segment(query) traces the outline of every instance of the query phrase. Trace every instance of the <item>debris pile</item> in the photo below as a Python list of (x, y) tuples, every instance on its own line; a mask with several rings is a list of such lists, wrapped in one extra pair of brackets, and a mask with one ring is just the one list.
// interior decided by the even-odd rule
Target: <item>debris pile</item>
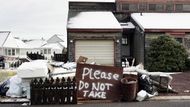
[[(84, 57), (80, 57), (77, 61), (78, 62), (66, 62), (68, 63), (60, 62), (50, 62), (46, 60), (37, 60), (23, 63), (22, 65), (18, 67), (17, 71), (17, 75), (14, 76), (0, 84), (0, 96), (20, 97), (25, 97), (29, 99), (30, 99), (30, 83), (32, 79), (37, 78), (41, 78), (43, 79), (52, 77), (53, 79), (65, 77), (75, 77), (77, 67), (77, 63), (84, 63), (86, 62), (88, 58)], [(148, 98), (152, 97), (157, 96), (159, 91), (164, 89), (165, 91), (170, 92), (174, 92), (170, 86), (171, 80), (172, 82), (172, 77), (168, 74), (160, 72), (149, 72), (145, 70), (143, 65), (141, 64), (134, 66), (134, 60), (132, 66), (127, 66), (123, 68), (123, 74), (124, 78), (121, 79), (123, 96), (122, 101), (142, 101), (147, 99)], [(94, 62), (90, 63), (93, 64), (97, 64)], [(134, 75), (137, 78), (133, 78)]]

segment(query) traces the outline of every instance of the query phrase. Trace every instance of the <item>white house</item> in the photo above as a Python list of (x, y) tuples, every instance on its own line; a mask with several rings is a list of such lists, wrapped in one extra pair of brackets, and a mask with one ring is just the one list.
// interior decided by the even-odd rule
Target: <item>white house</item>
[(10, 36), (10, 32), (1, 32), (0, 35), (1, 33), (0, 38), (1, 36), (0, 43), (1, 46), (0, 51), (1, 55), (11, 57), (26, 57), (26, 52), (31, 50), (31, 48), (21, 40), (17, 38), (14, 38), (11, 34)]
[(31, 40), (24, 42), (18, 38), (13, 37), (10, 33), (9, 31), (4, 31), (0, 32), (0, 55), (1, 55), (14, 58), (19, 57), (27, 57), (26, 53), (29, 52), (36, 52), (44, 54), (44, 56), (50, 59), (54, 52), (57, 53), (62, 53), (65, 48), (64, 36), (58, 35), (54, 35), (49, 39), (46, 42), (46, 40), (42, 38), (43, 39), (37, 39)]
[(57, 53), (64, 53), (62, 52), (66, 49), (65, 38), (63, 35), (58, 35), (56, 34), (54, 35), (47, 40), (47, 43), (40, 47), (42, 48), (40, 49), (44, 50), (42, 52), (45, 56), (46, 57), (49, 59), (50, 59), (54, 52)]
[(9, 35), (3, 46), (4, 55), (6, 56), (13, 57), (26, 57), (26, 52), (31, 50), (31, 48), (21, 40), (13, 37), (10, 35)]
[(65, 40), (64, 42), (65, 37), (61, 35), (56, 35), (58, 34), (54, 35), (51, 37), (46, 41), (46, 40), (42, 38), (43, 39), (36, 39), (24, 42), (29, 45), (30, 49), (31, 48), (33, 49), (30, 51), (28, 52), (35, 52), (42, 53), (47, 59), (51, 59), (51, 55), (52, 56), (54, 52), (57, 53), (62, 53), (66, 46), (65, 45)]
[(30, 52), (34, 52), (43, 53), (43, 49), (40, 48), (48, 42), (46, 40), (42, 38), (43, 39), (35, 39), (24, 42), (31, 48), (32, 48), (32, 51), (28, 51)]
[(58, 53), (62, 53), (62, 52), (64, 48), (59, 42), (57, 43), (48, 43), (42, 46), (41, 48), (43, 51), (44, 56), (48, 58), (46, 59), (51, 59), (51, 56), (55, 53), (53, 52)]

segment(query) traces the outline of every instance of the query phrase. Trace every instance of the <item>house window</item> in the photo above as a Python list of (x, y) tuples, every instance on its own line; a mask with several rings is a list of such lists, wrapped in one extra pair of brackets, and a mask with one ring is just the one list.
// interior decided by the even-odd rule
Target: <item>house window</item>
[(138, 5), (136, 4), (123, 4), (122, 6), (122, 10), (133, 11), (137, 11), (138, 9)]
[(184, 4), (183, 7), (183, 11), (190, 11), (190, 4)]
[(141, 11), (142, 12), (147, 10), (147, 4), (139, 4), (139, 11)]
[(127, 38), (122, 38), (122, 45), (127, 45)]
[(122, 6), (122, 10), (129, 10), (129, 4), (123, 4)]
[(47, 49), (44, 49), (44, 54), (47, 54)]
[(164, 5), (162, 4), (149, 4), (149, 11), (163, 11), (164, 9)]
[(8, 49), (8, 55), (11, 55), (11, 49)]
[(14, 49), (12, 49), (12, 54), (13, 56), (17, 54), (15, 54), (16, 52), (16, 50)]
[(40, 49), (40, 53), (43, 54), (44, 54), (42, 49), (41, 51)]
[(156, 9), (156, 4), (149, 4), (149, 11), (155, 11)]
[(178, 11), (183, 11), (183, 5), (181, 4), (176, 4), (175, 6), (175, 10)]
[(48, 54), (51, 54), (51, 49), (48, 49)]
[(174, 9), (174, 5), (172, 4), (166, 4), (166, 11), (169, 12), (173, 11)]
[(183, 38), (177, 37), (175, 37), (175, 40), (180, 43), (183, 44)]
[[(5, 55), (14, 56), (17, 54), (17, 50), (19, 49), (5, 49)], [(18, 52), (19, 52), (19, 51), (18, 50)]]

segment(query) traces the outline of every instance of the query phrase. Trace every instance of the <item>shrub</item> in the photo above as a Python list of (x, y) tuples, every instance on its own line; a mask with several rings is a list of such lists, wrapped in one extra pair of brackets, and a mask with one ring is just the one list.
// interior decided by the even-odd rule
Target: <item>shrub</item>
[(152, 40), (151, 44), (150, 42), (150, 47), (147, 53), (147, 59), (146, 66), (149, 71), (153, 71), (157, 72), (158, 71), (163, 72), (180, 71), (184, 70), (186, 66), (186, 61), (188, 56), (186, 51), (184, 47), (178, 42), (174, 39), (166, 35), (162, 35), (164, 36), (161, 36), (156, 39)]

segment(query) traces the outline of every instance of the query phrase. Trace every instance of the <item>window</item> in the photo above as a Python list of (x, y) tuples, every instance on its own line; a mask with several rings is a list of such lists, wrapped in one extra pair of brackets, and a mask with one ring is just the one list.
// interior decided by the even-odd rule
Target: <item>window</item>
[(19, 54), (18, 51), (19, 53), (19, 49), (5, 49), (5, 53), (4, 51), (5, 55), (14, 56), (17, 54)]
[(47, 49), (44, 49), (44, 54), (47, 54)]
[(51, 49), (48, 49), (48, 54), (51, 54)]
[(156, 11), (163, 11), (164, 9), (164, 5), (162, 4), (157, 4), (156, 7)]
[(123, 4), (122, 6), (122, 10), (129, 10), (129, 4)]
[(149, 4), (149, 11), (163, 11), (164, 9), (164, 5), (162, 4)]
[(138, 9), (138, 5), (136, 4), (123, 4), (122, 6), (122, 10), (133, 11), (137, 11)]
[(122, 43), (123, 45), (127, 45), (127, 38), (122, 38)]
[(178, 37), (175, 38), (176, 40), (177, 41), (182, 44), (183, 44), (183, 38)]
[(156, 9), (156, 4), (149, 4), (149, 10), (151, 11), (155, 11)]
[(44, 54), (42, 49), (41, 51), (40, 49), (40, 53), (43, 54)]
[(178, 11), (182, 11), (183, 9), (183, 5), (181, 4), (176, 4), (175, 6), (175, 10)]
[(16, 52), (16, 50), (14, 49), (12, 49), (12, 55), (14, 56)]
[(183, 7), (183, 11), (190, 11), (190, 4), (184, 4)]
[(184, 46), (188, 53), (188, 54), (190, 58), (190, 36), (189, 35), (185, 37), (184, 40)]
[(142, 12), (147, 10), (147, 4), (139, 4), (139, 11), (141, 11)]
[(11, 55), (11, 49), (8, 49), (8, 55)]
[(174, 9), (174, 5), (172, 4), (166, 4), (166, 11), (169, 12), (173, 11)]
[(175, 6), (175, 10), (177, 11), (181, 11), (179, 12), (184, 11), (190, 11), (190, 4), (176, 4)]

